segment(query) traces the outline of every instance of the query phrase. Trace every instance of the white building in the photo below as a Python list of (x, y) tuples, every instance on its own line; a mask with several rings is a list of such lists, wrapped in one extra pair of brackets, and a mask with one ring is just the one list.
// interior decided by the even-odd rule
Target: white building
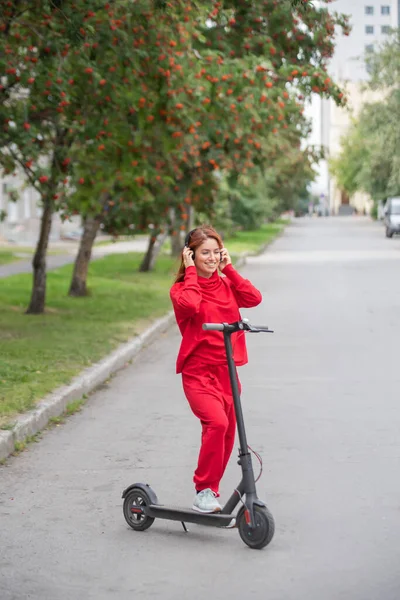
[[(337, 108), (333, 101), (322, 100), (318, 97), (314, 98), (307, 112), (313, 118), (313, 133), (310, 142), (324, 147), (328, 156), (335, 156), (340, 150), (340, 140), (349, 125), (351, 115), (357, 115), (364, 102), (378, 99), (376, 95), (366, 93), (361, 90), (362, 84), (369, 78), (365, 62), (365, 55), (377, 49), (385, 39), (391, 28), (400, 28), (400, 0), (341, 0), (337, 0), (328, 5), (330, 11), (349, 15), (352, 30), (349, 36), (337, 35), (335, 52), (328, 69), (334, 80), (347, 89), (350, 111)], [(370, 210), (371, 200), (363, 194), (358, 194), (353, 198), (346, 198), (337, 188), (334, 181), (330, 179), (326, 161), (322, 161), (319, 170), (319, 176), (312, 189), (313, 193), (320, 195), (332, 212), (336, 213), (349, 203), (361, 212)]]
[[(0, 180), (0, 213), (6, 213), (6, 219), (0, 223), (0, 238), (11, 239), (16, 238), (29, 237), (28, 228), (33, 228), (37, 231), (37, 223), (40, 221), (41, 211), (38, 201), (38, 194), (31, 188), (24, 187), (24, 180), (20, 177), (16, 176), (14, 177), (5, 177)], [(19, 199), (16, 203), (11, 198), (12, 194), (15, 190), (18, 193)]]
[[(19, 245), (27, 245), (32, 246), (36, 244), (39, 235), (42, 210), (39, 199), (39, 194), (31, 187), (27, 186), (22, 175), (17, 173), (15, 176), (0, 177), (0, 215), (6, 212), (6, 218), (0, 222), (0, 241), (14, 242)], [(56, 213), (53, 218), (50, 239), (56, 241), (60, 239), (63, 234), (67, 234), (79, 230), (80, 226), (79, 219), (75, 218), (71, 221), (63, 223)], [(11, 199), (14, 191), (17, 192), (19, 200), (15, 202)]]
[(360, 82), (367, 79), (368, 75), (363, 57), (365, 53), (376, 49), (385, 39), (391, 28), (399, 28), (399, 10), (400, 4), (399, 0), (351, 0), (335, 0), (330, 6), (329, 10), (349, 15), (352, 28), (350, 35), (338, 37), (335, 53), (330, 65), (330, 70), (333, 76), (342, 81)]

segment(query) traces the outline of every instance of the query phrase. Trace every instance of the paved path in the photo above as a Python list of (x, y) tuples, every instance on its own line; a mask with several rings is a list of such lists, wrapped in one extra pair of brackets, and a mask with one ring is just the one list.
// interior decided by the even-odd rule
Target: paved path
[[(250, 551), (241, 541), (237, 532), (194, 527), (185, 535), (178, 523), (158, 521), (142, 535), (129, 529), (122, 518), (121, 489), (136, 480), (151, 483), (162, 502), (189, 505), (192, 499), (191, 478), (199, 441), (199, 428), (186, 403), (173, 368), (180, 338), (174, 328), (91, 398), (82, 412), (43, 436), (41, 441), (0, 469), (0, 600), (126, 600), (134, 598), (169, 600), (240, 600), (398, 600), (400, 596), (400, 408), (399, 404), (400, 274), (400, 240), (385, 240), (380, 228), (366, 220), (350, 219), (299, 219), (262, 257), (252, 259), (243, 272), (263, 291), (264, 304), (244, 314), (273, 327), (276, 335), (254, 335), (248, 338), (250, 364), (241, 369), (244, 409), (250, 445), (262, 453), (265, 468), (257, 490), (275, 515), (277, 530), (271, 545), (262, 551)], [(238, 468), (232, 458), (221, 492), (225, 499), (238, 479)]]
[[(94, 260), (110, 254), (136, 252), (145, 252), (147, 248), (147, 241), (143, 239), (128, 241), (123, 241), (102, 246), (93, 247), (92, 258)], [(24, 260), (0, 266), (0, 279), (16, 274), (32, 272), (32, 259), (28, 260)], [(77, 250), (77, 245), (74, 251), (59, 255), (48, 255), (46, 258), (47, 266), (47, 270), (55, 269), (74, 262)]]

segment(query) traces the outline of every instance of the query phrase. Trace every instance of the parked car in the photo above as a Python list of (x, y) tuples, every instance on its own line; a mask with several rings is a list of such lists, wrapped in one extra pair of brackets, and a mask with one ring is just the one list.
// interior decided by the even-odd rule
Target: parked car
[(383, 222), (385, 227), (386, 237), (391, 238), (395, 234), (400, 234), (400, 197), (394, 197), (392, 198), (388, 198), (384, 210), (384, 217)]

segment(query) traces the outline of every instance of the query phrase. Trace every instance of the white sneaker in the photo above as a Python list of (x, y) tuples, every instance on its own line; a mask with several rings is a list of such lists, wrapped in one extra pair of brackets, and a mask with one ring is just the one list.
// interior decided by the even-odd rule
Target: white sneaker
[(219, 503), (214, 492), (209, 488), (203, 490), (196, 494), (193, 504), (193, 510), (203, 513), (210, 513), (221, 512), (222, 508)]

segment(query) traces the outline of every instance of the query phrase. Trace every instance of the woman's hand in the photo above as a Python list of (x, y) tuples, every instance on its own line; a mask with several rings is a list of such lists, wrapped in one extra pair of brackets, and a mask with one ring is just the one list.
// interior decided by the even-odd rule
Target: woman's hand
[(190, 266), (195, 266), (195, 264), (193, 258), (193, 250), (189, 249), (191, 248), (187, 246), (183, 249), (182, 255), (184, 263), (185, 268), (189, 267)]
[(222, 272), (226, 266), (232, 264), (232, 262), (229, 254), (227, 249), (226, 248), (222, 248), (221, 253), (221, 260), (219, 264), (219, 268), (221, 271)]

